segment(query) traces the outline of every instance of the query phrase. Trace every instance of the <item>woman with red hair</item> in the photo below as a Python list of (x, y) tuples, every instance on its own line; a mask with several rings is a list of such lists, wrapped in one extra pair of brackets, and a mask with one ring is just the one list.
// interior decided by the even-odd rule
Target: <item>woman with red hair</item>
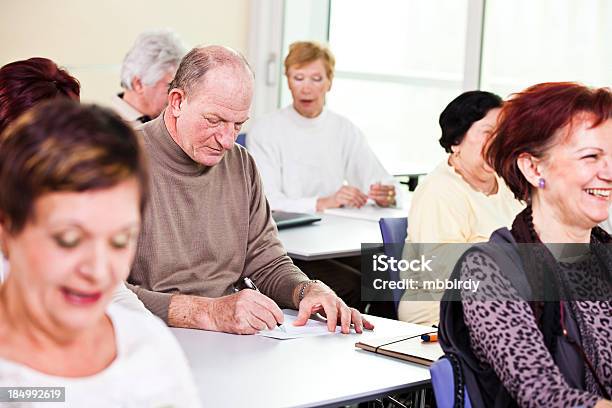
[(517, 198), (528, 203), (526, 209), (517, 215), (510, 230), (503, 228), (493, 233), (488, 244), (470, 248), (459, 261), (450, 279), (475, 280), (480, 282), (478, 291), (446, 291), (441, 306), (440, 342), (446, 353), (454, 355), (461, 364), (472, 406), (504, 406), (545, 407), (586, 406), (609, 407), (612, 390), (612, 258), (611, 237), (597, 225), (608, 217), (612, 187), (612, 91), (607, 88), (592, 89), (575, 83), (546, 83), (533, 86), (517, 94), (503, 106), (496, 131), (485, 150), (488, 162), (503, 179)]
[[(6, 281), (0, 284), (0, 387), (53, 387), (44, 399), (65, 402), (64, 407), (196, 407), (201, 405), (187, 361), (174, 336), (160, 320), (150, 314), (139, 313), (112, 302), (113, 295), (128, 275), (135, 253), (142, 216), (148, 195), (148, 168), (136, 134), (119, 116), (107, 109), (64, 100), (39, 103), (15, 120), (0, 138), (0, 246), (9, 259), (11, 271)], [(12, 393), (9, 398), (19, 399), (19, 395)]]
[[(46, 100), (57, 98), (66, 98), (79, 101), (80, 97), (80, 85), (77, 79), (73, 77), (66, 71), (58, 67), (56, 63), (46, 58), (35, 57), (25, 60), (17, 61), (7, 64), (0, 68), (0, 134), (24, 112), (37, 104)], [(0, 284), (4, 280), (9, 268), (0, 249)]]
[(39, 102), (50, 99), (59, 98), (66, 98), (78, 101), (80, 94), (80, 85), (77, 79), (73, 77), (66, 71), (60, 68), (51, 60), (39, 57), (18, 61), (4, 65), (0, 70), (0, 133), (22, 113)]
[[(22, 114), (38, 104), (48, 100), (57, 99), (67, 99), (79, 101), (80, 97), (80, 82), (50, 59), (39, 57), (34, 57), (24, 60), (16, 61), (5, 65), (0, 68), (0, 134)], [(120, 303), (136, 311), (147, 312), (147, 310), (134, 294), (124, 285), (119, 285), (112, 301)], [(8, 263), (0, 250), (0, 284), (5, 280), (8, 273)]]

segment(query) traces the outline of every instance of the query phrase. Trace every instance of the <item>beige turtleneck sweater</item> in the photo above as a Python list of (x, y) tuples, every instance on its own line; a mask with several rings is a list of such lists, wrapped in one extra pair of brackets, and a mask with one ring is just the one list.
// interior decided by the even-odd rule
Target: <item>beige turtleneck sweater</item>
[(212, 167), (203, 166), (195, 162), (174, 142), (165, 126), (163, 115), (137, 129), (149, 158), (151, 173), (150, 198), (145, 212), (134, 264), (128, 280), (131, 287), (149, 310), (167, 322), (170, 297), (176, 293), (216, 298), (233, 293), (233, 284), (248, 275), (264, 294), (272, 298), (282, 307), (294, 307), (292, 299), (293, 289), (308, 278), (294, 265), (280, 242), (254, 161), (244, 148), (237, 145), (225, 155), (220, 163)]

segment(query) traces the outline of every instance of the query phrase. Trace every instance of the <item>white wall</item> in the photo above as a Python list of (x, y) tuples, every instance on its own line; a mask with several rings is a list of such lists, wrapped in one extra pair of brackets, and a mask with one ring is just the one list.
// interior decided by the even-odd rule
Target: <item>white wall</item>
[(119, 90), (119, 70), (122, 59), (138, 34), (145, 30), (159, 28), (170, 28), (176, 31), (189, 47), (201, 44), (218, 44), (230, 46), (246, 55), (250, 5), (249, 0), (178, 0), (174, 1), (146, 0), (106, 0), (102, 1), (86, 0), (3, 0), (0, 9), (0, 66), (10, 62), (35, 56), (48, 57), (67, 69), (82, 83), (81, 96), (83, 101), (107, 103), (111, 95)]

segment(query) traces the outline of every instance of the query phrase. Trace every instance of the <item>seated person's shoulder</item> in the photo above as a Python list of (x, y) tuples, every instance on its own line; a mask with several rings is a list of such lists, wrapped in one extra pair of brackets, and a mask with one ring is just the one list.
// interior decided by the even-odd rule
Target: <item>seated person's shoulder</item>
[(428, 202), (432, 199), (437, 200), (454, 200), (446, 204), (455, 203), (463, 197), (465, 193), (465, 186), (462, 185), (463, 181), (459, 179), (457, 175), (452, 173), (454, 171), (444, 162), (436, 167), (433, 171), (421, 179), (414, 193), (412, 204), (426, 198)]
[(140, 406), (149, 406), (154, 400), (161, 405), (176, 406), (198, 406), (198, 400), (196, 388), (184, 353), (175, 337), (167, 326), (156, 316), (131, 310), (121, 305), (111, 304), (107, 311), (113, 322), (119, 357), (120, 371), (120, 377), (125, 379), (130, 389), (130, 398), (134, 401), (139, 401)]
[(348, 118), (331, 110), (327, 110), (327, 114), (331, 120), (331, 122), (338, 126), (348, 134), (353, 136), (356, 135), (362, 136), (363, 134), (358, 126), (352, 121)]
[(113, 323), (117, 336), (122, 343), (122, 346), (129, 350), (133, 347), (142, 347), (143, 343), (155, 347), (158, 345), (165, 344), (169, 342), (174, 343), (174, 339), (168, 327), (158, 318), (150, 313), (144, 313), (131, 309), (119, 304), (110, 304), (108, 308), (108, 313)]
[(237, 176), (241, 177), (247, 174), (251, 177), (253, 176), (253, 172), (256, 167), (254, 158), (252, 154), (248, 149), (237, 144), (234, 148), (226, 152), (224, 159), (229, 166), (232, 170), (232, 176)]

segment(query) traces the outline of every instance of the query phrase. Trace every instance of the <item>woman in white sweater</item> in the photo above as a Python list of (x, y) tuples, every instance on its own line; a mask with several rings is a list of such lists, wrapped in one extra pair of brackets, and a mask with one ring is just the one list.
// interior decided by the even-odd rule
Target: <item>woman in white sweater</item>
[(324, 108), (325, 96), (331, 87), (335, 62), (334, 57), (328, 48), (313, 42), (297, 42), (292, 44), (285, 60), (285, 71), (293, 100), (292, 105), (263, 117), (254, 123), (247, 137), (247, 147), (255, 159), (266, 190), (266, 195), (273, 210), (279, 210), (311, 213), (341, 206), (362, 207), (369, 198), (384, 207), (396, 204), (396, 191), (391, 177), (381, 164), (369, 146), (362, 132), (348, 119)]
[(72, 101), (53, 100), (38, 105), (20, 118), (0, 138), (0, 246), (8, 258), (11, 272), (0, 286), (0, 387), (64, 387), (64, 393), (50, 396), (64, 398), (66, 407), (156, 407), (160, 406), (199, 407), (198, 395), (184, 355), (170, 331), (151, 314), (137, 313), (117, 304), (109, 305), (115, 289), (127, 276), (133, 257), (146, 195), (147, 172), (136, 135), (118, 116), (103, 108), (81, 105)]

